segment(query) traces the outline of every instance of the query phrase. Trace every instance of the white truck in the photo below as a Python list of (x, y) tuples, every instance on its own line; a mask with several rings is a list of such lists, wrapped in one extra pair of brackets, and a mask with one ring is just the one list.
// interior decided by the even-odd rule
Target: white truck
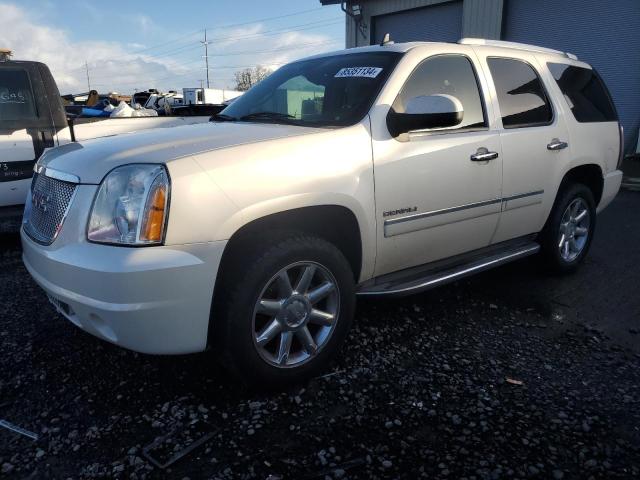
[(27, 192), (33, 172), (33, 166), (45, 149), (87, 139), (152, 128), (170, 127), (189, 124), (207, 122), (210, 117), (204, 116), (182, 118), (178, 117), (160, 117), (104, 119), (82, 119), (72, 123), (67, 120), (57, 86), (47, 66), (41, 63), (24, 61), (12, 61), (8, 59), (0, 62), (0, 220), (21, 217)]
[(205, 88), (183, 88), (183, 101), (184, 105), (201, 105), (205, 104), (212, 105), (221, 105), (240, 96), (243, 92), (232, 90)]
[(595, 232), (596, 215), (610, 203), (620, 188), (621, 130), (613, 104), (598, 74), (587, 64), (564, 52), (497, 41), (464, 39), (457, 43), (412, 43), (355, 48), (300, 60), (281, 68), (229, 106), (210, 123), (80, 142), (50, 149), (38, 162), (21, 234), (25, 266), (61, 314), (87, 332), (124, 347), (145, 353), (182, 354), (213, 348), (225, 364), (247, 382), (275, 385), (302, 380), (322, 370), (347, 339), (357, 296), (403, 295), (419, 292), (538, 252), (551, 267), (562, 272), (574, 269), (585, 259)]

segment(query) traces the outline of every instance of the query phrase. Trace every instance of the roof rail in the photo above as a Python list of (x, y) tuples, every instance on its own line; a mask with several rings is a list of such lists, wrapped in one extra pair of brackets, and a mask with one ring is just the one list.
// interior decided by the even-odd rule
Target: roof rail
[(477, 38), (462, 38), (456, 43), (467, 45), (480, 45), (500, 47), (544, 53), (560, 55), (574, 60), (578, 60), (577, 56), (570, 53), (552, 49), (528, 44), (514, 42)]

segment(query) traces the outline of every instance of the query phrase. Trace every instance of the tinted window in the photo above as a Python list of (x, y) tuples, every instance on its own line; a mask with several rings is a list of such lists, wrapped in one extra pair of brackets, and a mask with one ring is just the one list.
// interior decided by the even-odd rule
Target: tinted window
[(24, 120), (33, 119), (37, 117), (35, 105), (30, 82), (27, 72), (21, 69), (11, 68), (0, 68), (0, 121)]
[(227, 120), (242, 121), (283, 123), (308, 126), (344, 126), (353, 124), (359, 121), (366, 115), (389, 75), (394, 68), (402, 54), (395, 52), (376, 52), (372, 53), (357, 53), (322, 57), (295, 62), (282, 67), (271, 74), (233, 102), (222, 113)]
[(594, 70), (564, 64), (548, 63), (548, 67), (561, 90), (574, 116), (578, 122), (604, 122), (617, 120), (617, 115), (607, 90), (599, 76)]
[(488, 63), (495, 85), (504, 128), (511, 128), (526, 127), (549, 124), (552, 119), (552, 109), (541, 82), (533, 68), (525, 62), (513, 59), (495, 58), (489, 58)]
[(483, 106), (475, 74), (470, 60), (464, 56), (452, 55), (450, 56), (439, 56), (428, 59), (417, 67), (405, 84), (402, 90), (394, 102), (393, 109), (399, 113), (403, 113), (407, 102), (413, 97), (440, 94), (446, 94), (456, 97), (462, 104), (464, 113), (462, 122), (455, 129), (479, 127), (485, 126)]

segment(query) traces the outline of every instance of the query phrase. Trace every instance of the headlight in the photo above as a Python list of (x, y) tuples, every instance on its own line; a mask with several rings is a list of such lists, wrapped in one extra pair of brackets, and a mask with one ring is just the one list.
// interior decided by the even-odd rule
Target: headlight
[(88, 240), (94, 242), (137, 246), (161, 244), (163, 240), (167, 213), (169, 194), (169, 179), (165, 166), (152, 164), (133, 164), (116, 168), (109, 173), (100, 184), (92, 209), (88, 226)]

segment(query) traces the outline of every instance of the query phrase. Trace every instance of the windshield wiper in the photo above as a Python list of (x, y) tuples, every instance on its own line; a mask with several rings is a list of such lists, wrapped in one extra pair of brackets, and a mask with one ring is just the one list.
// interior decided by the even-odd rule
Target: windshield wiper
[(289, 114), (277, 112), (267, 111), (262, 111), (251, 113), (240, 117), (237, 119), (241, 121), (260, 120), (274, 120), (278, 121), (287, 120), (294, 120), (297, 118), (294, 116)]
[(215, 114), (210, 117), (210, 121), (236, 121), (237, 119), (238, 118), (229, 115), (223, 114), (217, 113), (219, 114)]

